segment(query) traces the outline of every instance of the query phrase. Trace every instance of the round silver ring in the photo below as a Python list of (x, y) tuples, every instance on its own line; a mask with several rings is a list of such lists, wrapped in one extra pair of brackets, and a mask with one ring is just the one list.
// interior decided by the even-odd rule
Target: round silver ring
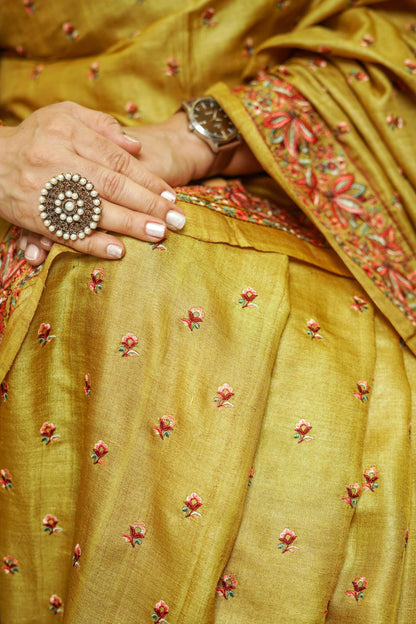
[(78, 239), (83, 239), (97, 228), (101, 215), (101, 200), (92, 183), (79, 174), (66, 173), (57, 175), (49, 180), (42, 189), (38, 208), (45, 227), (59, 238), (74, 241)]

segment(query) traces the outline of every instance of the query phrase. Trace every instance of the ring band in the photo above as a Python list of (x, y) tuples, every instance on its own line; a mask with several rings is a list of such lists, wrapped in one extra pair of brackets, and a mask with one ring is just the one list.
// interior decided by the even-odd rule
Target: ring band
[(52, 233), (65, 240), (72, 240), (83, 239), (97, 228), (101, 214), (101, 202), (98, 193), (87, 179), (78, 174), (64, 173), (51, 178), (42, 189), (38, 207), (45, 226)]

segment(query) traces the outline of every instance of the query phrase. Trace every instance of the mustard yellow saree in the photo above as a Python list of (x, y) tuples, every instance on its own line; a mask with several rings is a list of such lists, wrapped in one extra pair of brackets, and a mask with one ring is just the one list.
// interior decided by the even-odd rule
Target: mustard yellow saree
[(416, 407), (416, 314), (415, 155), (416, 23), (414, 2), (298, 1), (213, 2), (149, 0), (88, 3), (5, 2), (1, 8), (0, 118), (14, 124), (40, 106), (65, 98), (112, 113), (125, 124), (155, 121), (174, 112), (184, 98), (208, 91), (225, 107), (266, 172), (244, 180), (213, 180), (176, 190), (188, 221), (182, 234), (171, 233), (160, 245), (125, 239), (127, 254), (121, 262), (101, 261), (55, 245), (42, 268), (28, 267), (17, 248), (18, 229), (1, 222), (0, 361), (0, 620), (1, 624), (87, 623), (130, 624), (337, 623), (411, 623), (416, 621), (415, 456), (411, 427)]

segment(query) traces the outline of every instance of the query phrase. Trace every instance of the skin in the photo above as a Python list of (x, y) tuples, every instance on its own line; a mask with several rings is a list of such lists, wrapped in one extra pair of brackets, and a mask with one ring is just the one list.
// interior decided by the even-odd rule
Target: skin
[[(39, 109), (17, 127), (0, 127), (0, 217), (23, 228), (20, 243), (28, 262), (36, 266), (43, 262), (54, 241), (64, 242), (48, 232), (39, 217), (38, 200), (42, 186), (51, 178), (61, 172), (80, 173), (93, 183), (102, 200), (102, 215), (99, 230), (84, 239), (64, 243), (78, 251), (103, 258), (114, 259), (122, 257), (125, 251), (122, 242), (107, 231), (130, 235), (141, 240), (154, 242), (164, 238), (166, 226), (173, 230), (178, 229), (169, 223), (172, 210), (183, 216), (183, 211), (175, 205), (173, 186), (186, 184), (191, 181), (217, 175), (236, 176), (260, 171), (261, 167), (244, 142), (238, 147), (224, 171), (216, 171), (215, 156), (209, 147), (189, 129), (186, 115), (181, 111), (162, 123), (124, 129), (110, 116), (69, 102), (65, 102)], [(162, 225), (160, 235), (149, 234), (146, 230), (148, 223)], [(173, 201), (169, 201), (160, 195), (169, 192)]]

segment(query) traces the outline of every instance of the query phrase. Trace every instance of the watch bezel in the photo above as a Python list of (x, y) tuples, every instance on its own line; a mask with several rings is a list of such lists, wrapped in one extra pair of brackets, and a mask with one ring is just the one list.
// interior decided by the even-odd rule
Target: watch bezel
[(189, 127), (191, 131), (194, 131), (198, 134), (217, 150), (223, 146), (227, 146), (240, 139), (237, 127), (234, 124), (231, 119), (230, 121), (234, 129), (225, 137), (221, 134), (217, 134), (206, 129), (198, 120), (197, 115), (198, 115), (197, 108), (200, 103), (204, 101), (214, 102), (214, 103), (228, 118), (228, 115), (216, 100), (211, 96), (202, 96), (202, 97), (183, 103), (187, 110), (190, 123)]

